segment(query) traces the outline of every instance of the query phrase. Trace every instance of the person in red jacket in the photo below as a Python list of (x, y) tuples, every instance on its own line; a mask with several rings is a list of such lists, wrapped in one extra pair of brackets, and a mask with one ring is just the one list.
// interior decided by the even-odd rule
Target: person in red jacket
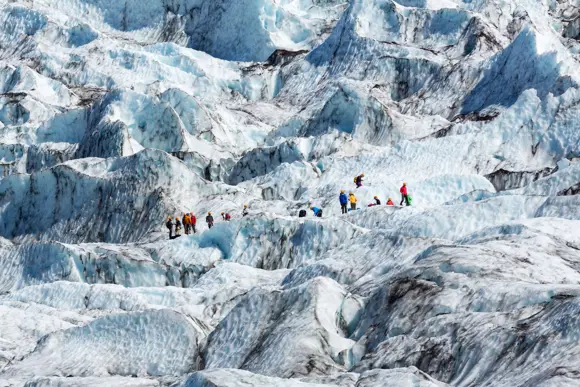
[(394, 206), (394, 204), (391, 198), (389, 197), (387, 202), (386, 205), (389, 206)]
[(197, 220), (192, 211), (190, 214), (191, 224), (191, 228), (194, 234), (195, 232), (196, 234), (196, 224)]
[(406, 204), (406, 206), (409, 206), (408, 194), (406, 182), (404, 182), (402, 187), (400, 188), (400, 192), (402, 196), (402, 201), (401, 199), (400, 205), (402, 206), (404, 201)]

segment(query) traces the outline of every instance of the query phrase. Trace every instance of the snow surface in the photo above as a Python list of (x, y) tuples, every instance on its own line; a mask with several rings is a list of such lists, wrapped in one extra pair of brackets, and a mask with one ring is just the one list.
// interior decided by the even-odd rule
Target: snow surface
[[(580, 12), (576, 2), (532, 0), (160, 0), (119, 2), (99, 0), (0, 0), (0, 386), (421, 386), (580, 386), (580, 130)], [(197, 233), (169, 240), (166, 217), (181, 217), (186, 211), (197, 214)], [(342, 216), (337, 196), (342, 189), (356, 193), (358, 209)], [(412, 207), (399, 206), (403, 181), (414, 199)], [(363, 187), (355, 188), (353, 177), (365, 173)], [(210, 230), (204, 220), (211, 211), (217, 223)], [(324, 209), (322, 218), (313, 217), (311, 205)], [(369, 207), (377, 195), (384, 205)], [(221, 212), (231, 214), (231, 222), (222, 221)], [(390, 196), (397, 205), (384, 206)]]

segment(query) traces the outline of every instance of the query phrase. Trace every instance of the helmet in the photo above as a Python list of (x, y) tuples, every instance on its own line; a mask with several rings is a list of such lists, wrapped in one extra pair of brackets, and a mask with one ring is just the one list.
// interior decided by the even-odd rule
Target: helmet
[(224, 212), (221, 212), (221, 215), (224, 215)]
[(211, 212), (208, 212), (208, 215), (211, 215)]
[(379, 197), (375, 196), (374, 195), (374, 199), (377, 199)]
[(311, 211), (314, 207), (312, 206), (310, 207)]
[(361, 173), (361, 177), (364, 177), (365, 176), (364, 172), (362, 175)]
[(168, 220), (171, 220), (173, 218), (170, 216), (168, 216)]
[(176, 220), (179, 220), (179, 217), (175, 217)]
[(247, 208), (249, 206), (246, 204), (244, 204), (244, 208)]
[(390, 198), (389, 196), (388, 200), (392, 200), (391, 196)]
[(343, 190), (341, 190), (341, 193), (345, 193), (345, 191)]
[(406, 186), (408, 184), (405, 182), (403, 182), (403, 186)]
[(353, 192), (349, 192), (349, 195), (353, 195)]

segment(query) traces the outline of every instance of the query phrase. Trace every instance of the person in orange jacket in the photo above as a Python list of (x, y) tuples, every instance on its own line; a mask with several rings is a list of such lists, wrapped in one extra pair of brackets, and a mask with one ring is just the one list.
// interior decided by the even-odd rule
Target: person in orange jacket
[(190, 234), (191, 226), (191, 218), (189, 214), (187, 213), (185, 213), (182, 220), (183, 225), (185, 230), (185, 234), (188, 235)]

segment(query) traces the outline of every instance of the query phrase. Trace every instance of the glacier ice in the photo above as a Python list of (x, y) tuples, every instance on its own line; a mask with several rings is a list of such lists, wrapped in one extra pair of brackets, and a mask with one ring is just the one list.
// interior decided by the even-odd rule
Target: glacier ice
[[(575, 2), (528, 0), (214, 0), (164, 0), (111, 2), (102, 0), (0, 0), (0, 386), (510, 386), (579, 386), (580, 208), (580, 71), (580, 16)], [(189, 212), (197, 215), (197, 233), (169, 240), (165, 220)], [(370, 206), (376, 196), (399, 203), (401, 183), (407, 182), (414, 206)], [(342, 189), (356, 193), (359, 209), (342, 216), (337, 196)], [(365, 173), (363, 186), (356, 189), (352, 177)], [(204, 219), (210, 211), (217, 223), (210, 230)], [(313, 217), (310, 206), (323, 208), (323, 218)], [(221, 212), (232, 215), (232, 221), (222, 221)]]

